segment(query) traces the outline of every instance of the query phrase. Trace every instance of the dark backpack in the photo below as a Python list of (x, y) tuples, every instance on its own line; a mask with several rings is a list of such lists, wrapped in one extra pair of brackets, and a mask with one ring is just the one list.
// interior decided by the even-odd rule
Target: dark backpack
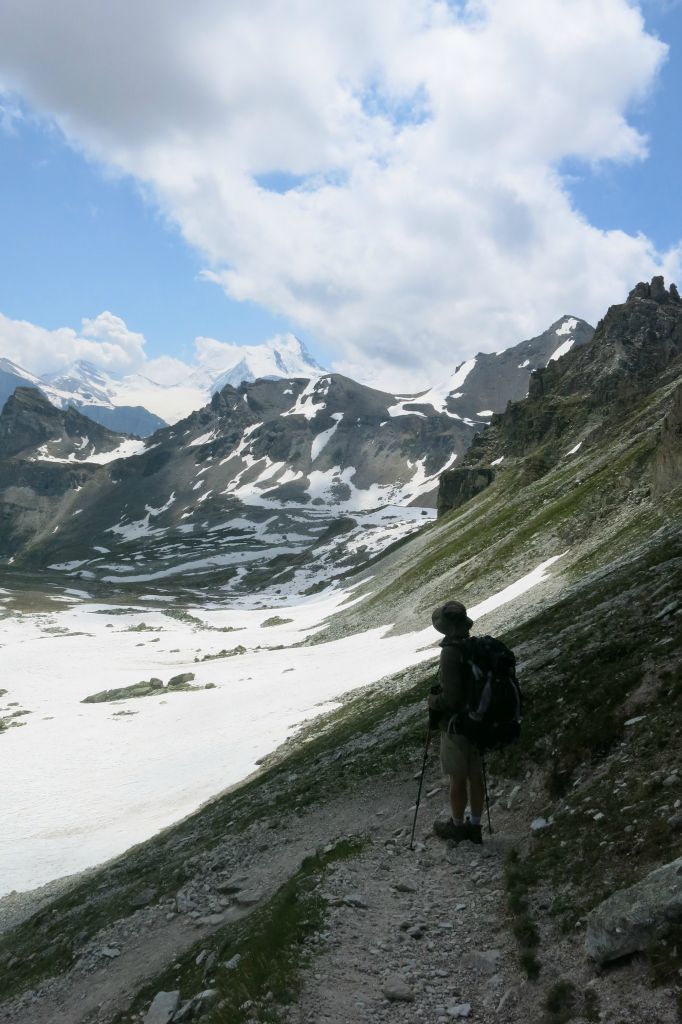
[(470, 637), (461, 644), (462, 653), (470, 671), (469, 696), (466, 710), (457, 716), (455, 723), (455, 732), (465, 736), (482, 751), (500, 749), (517, 739), (520, 735), (523, 700), (516, 674), (516, 661), (514, 653), (500, 640), (489, 636)]

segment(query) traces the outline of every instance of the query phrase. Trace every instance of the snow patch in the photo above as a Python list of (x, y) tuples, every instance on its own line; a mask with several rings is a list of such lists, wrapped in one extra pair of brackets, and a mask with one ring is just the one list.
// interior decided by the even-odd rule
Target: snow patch
[(561, 326), (555, 330), (555, 334), (559, 336), (570, 334), (577, 327), (578, 323), (577, 319), (573, 318), (567, 318)]
[(559, 346), (550, 357), (546, 365), (548, 366), (553, 361), (557, 360), (567, 353), (574, 346), (575, 339), (570, 338)]
[(475, 620), (509, 602), (513, 600), (541, 582), (546, 578), (547, 570), (557, 561), (568, 553), (564, 552), (546, 560), (529, 573), (494, 595), (468, 610), (470, 617)]
[(337, 429), (343, 417), (343, 413), (335, 413), (330, 416), (335, 422), (333, 426), (324, 431), (320, 432), (314, 439), (311, 446), (311, 461), (315, 461)]
[(464, 393), (459, 390), (476, 366), (476, 358), (463, 362), (451, 377), (440, 385), (434, 386), (420, 397), (420, 404), (429, 404), (438, 412), (447, 414), (450, 418), (461, 419), (458, 415), (450, 412), (447, 407), (447, 398), (457, 399)]
[(310, 379), (291, 408), (280, 415), (285, 416), (301, 415), (310, 420), (316, 417), (318, 413), (325, 409), (327, 405), (323, 402), (319, 403), (313, 402), (316, 397), (324, 397), (328, 394), (330, 379), (322, 377)]
[(190, 442), (186, 447), (192, 447), (204, 445), (214, 440), (219, 436), (219, 432), (217, 429), (213, 429)]

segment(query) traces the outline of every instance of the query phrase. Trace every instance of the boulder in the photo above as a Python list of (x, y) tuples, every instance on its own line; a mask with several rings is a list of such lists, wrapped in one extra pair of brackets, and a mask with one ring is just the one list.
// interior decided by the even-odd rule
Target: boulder
[(405, 981), (399, 975), (393, 975), (388, 977), (382, 986), (382, 992), (385, 998), (391, 1002), (413, 1002), (415, 998), (414, 994)]
[(464, 967), (471, 969), (481, 974), (492, 976), (497, 972), (502, 954), (500, 950), (493, 949), (484, 951), (476, 950), (470, 950), (463, 954), (461, 962)]
[(596, 907), (588, 916), (585, 945), (587, 955), (601, 964), (644, 949), (654, 940), (665, 933), (671, 923), (682, 919), (682, 856), (674, 861), (652, 872), (631, 887), (617, 891)]
[(160, 991), (154, 998), (144, 1019), (144, 1024), (169, 1024), (179, 1007), (180, 1001), (180, 995), (179, 991), (168, 992)]
[(170, 687), (179, 686), (191, 682), (195, 679), (195, 674), (191, 672), (186, 672), (174, 676), (169, 680), (168, 685)]

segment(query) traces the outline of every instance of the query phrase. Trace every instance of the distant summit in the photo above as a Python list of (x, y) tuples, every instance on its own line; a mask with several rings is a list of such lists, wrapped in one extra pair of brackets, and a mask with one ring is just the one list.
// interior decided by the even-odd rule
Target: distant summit
[(324, 371), (307, 350), (303, 342), (292, 334), (276, 336), (263, 344), (248, 346), (218, 344), (214, 361), (201, 367), (180, 384), (163, 385), (139, 373), (121, 376), (107, 371), (87, 360), (77, 360), (61, 370), (39, 377), (8, 359), (0, 358), (0, 411), (17, 387), (36, 387), (59, 409), (75, 408), (91, 419), (113, 431), (147, 437), (163, 426), (174, 423), (207, 404), (213, 395), (227, 385), (235, 387), (259, 379), (318, 378)]
[(234, 353), (235, 362), (226, 367), (223, 360), (220, 365), (203, 370), (195, 375), (195, 379), (204, 383), (208, 380), (211, 394), (218, 392), (227, 385), (238, 387), (242, 383), (248, 383), (260, 379), (280, 379), (285, 377), (310, 379), (318, 377), (326, 371), (311, 355), (302, 341), (293, 334), (277, 336), (259, 345), (246, 346), (238, 345), (230, 346)]

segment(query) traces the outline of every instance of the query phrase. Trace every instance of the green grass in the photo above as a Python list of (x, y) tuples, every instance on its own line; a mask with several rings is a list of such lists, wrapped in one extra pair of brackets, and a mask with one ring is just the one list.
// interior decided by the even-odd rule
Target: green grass
[(545, 997), (544, 1006), (546, 1013), (546, 1024), (565, 1024), (575, 1017), (577, 1009), (577, 992), (574, 984), (567, 980), (560, 980), (554, 984)]
[[(371, 591), (361, 608), (366, 619), (368, 611), (381, 617), (387, 609), (394, 618), (396, 605), (440, 579), (447, 580), (447, 588), (462, 593), (481, 594), (481, 582), (487, 578), (497, 582), (501, 567), (512, 565), (518, 556), (528, 557), (535, 550), (547, 552), (547, 538), (551, 537), (555, 553), (579, 542), (587, 548), (584, 558), (591, 558), (595, 566), (609, 564), (609, 556), (666, 522), (663, 501), (660, 508), (650, 503), (631, 507), (627, 499), (634, 482), (640, 478), (654, 445), (654, 437), (646, 434), (608, 457), (593, 452), (584, 463), (559, 463), (545, 477), (527, 486), (519, 486), (512, 473), (495, 481), (489, 488), (462, 508), (447, 514), (420, 534), (421, 542), (418, 548), (406, 547), (402, 568), (386, 587)], [(620, 538), (604, 540), (614, 530), (605, 530), (605, 524), (618, 517)], [(357, 614), (351, 611), (344, 621), (351, 629)], [(323, 642), (327, 635), (322, 630), (315, 641)], [(568, 569), (569, 578), (579, 579), (579, 574)]]
[[(357, 856), (364, 844), (353, 839), (340, 841), (331, 850), (306, 858), (298, 872), (280, 888), (268, 902), (240, 922), (226, 925), (208, 940), (202, 940), (139, 993), (131, 1007), (113, 1023), (123, 1024), (137, 1011), (145, 1012), (157, 991), (180, 991), (183, 999), (192, 997), (210, 986), (219, 992), (216, 1003), (202, 1012), (201, 1019), (208, 1024), (242, 1024), (248, 1016), (256, 1016), (262, 1024), (286, 1020), (286, 1006), (295, 1001), (300, 990), (302, 969), (311, 957), (305, 942), (323, 927), (327, 908), (319, 893), (319, 884), (329, 864)], [(207, 974), (203, 964), (196, 965), (197, 955), (203, 948), (215, 956), (216, 964)], [(235, 969), (228, 969), (224, 965), (237, 954), (240, 958)]]
[[(545, 771), (547, 799), (544, 815), (553, 818), (552, 826), (535, 835), (527, 861), (529, 883), (526, 899), (532, 905), (530, 891), (540, 883), (554, 893), (549, 916), (565, 934), (572, 934), (591, 908), (616, 889), (630, 885), (657, 864), (671, 860), (682, 852), (682, 839), (667, 824), (680, 788), (663, 786), (663, 778), (682, 767), (680, 698), (682, 694), (682, 615), (656, 616), (682, 591), (682, 555), (679, 542), (663, 539), (657, 548), (604, 576), (592, 586), (588, 603), (580, 590), (516, 630), (508, 639), (520, 645), (545, 634), (555, 643), (561, 636), (561, 653), (556, 659), (525, 680), (527, 704), (521, 743), (492, 759), (491, 767), (497, 774), (521, 775), (531, 763)], [(644, 704), (628, 703), (638, 691)], [(626, 727), (625, 721), (644, 715), (643, 719)]]
[(522, 860), (517, 850), (512, 850), (507, 859), (504, 875), (508, 906), (512, 919), (512, 931), (519, 945), (519, 962), (530, 980), (536, 980), (542, 967), (535, 953), (540, 942), (538, 929), (531, 916), (529, 901), (529, 889), (537, 880), (533, 867), (528, 860)]

